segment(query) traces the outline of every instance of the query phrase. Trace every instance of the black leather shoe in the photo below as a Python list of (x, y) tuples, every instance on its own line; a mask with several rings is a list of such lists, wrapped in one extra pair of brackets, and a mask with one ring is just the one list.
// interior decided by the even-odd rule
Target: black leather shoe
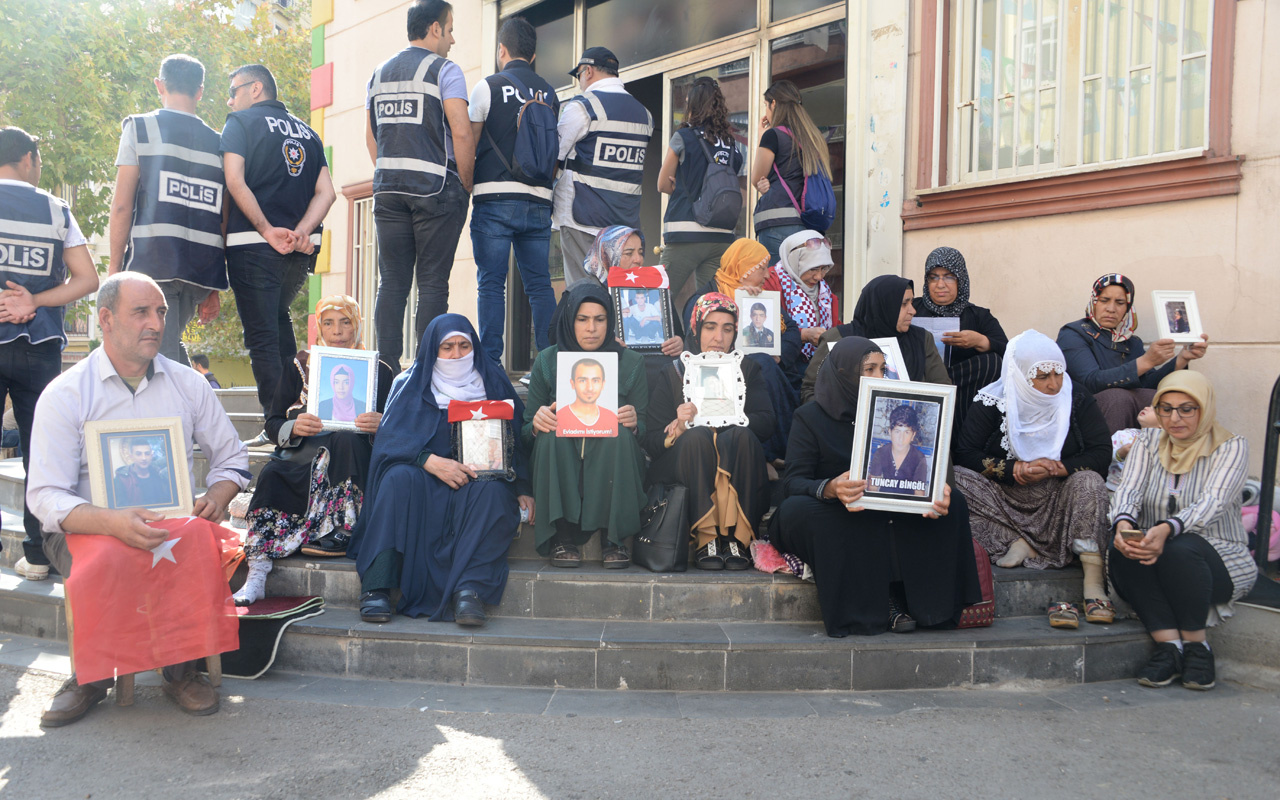
[(456, 592), (453, 597), (455, 621), (459, 625), (469, 627), (478, 627), (484, 625), (487, 620), (483, 604), (475, 591), (467, 589)]
[(345, 556), (350, 539), (348, 534), (341, 532), (334, 532), (314, 542), (303, 545), (300, 549), (303, 554), (315, 557), (338, 557)]
[(53, 699), (49, 707), (41, 716), (40, 727), (58, 727), (71, 724), (79, 720), (107, 696), (108, 689), (114, 682), (110, 679), (80, 685), (73, 676), (65, 682)]
[(384, 623), (389, 622), (393, 614), (390, 598), (386, 592), (378, 591), (370, 591), (362, 594), (360, 598), (360, 612), (362, 621), (373, 623)]

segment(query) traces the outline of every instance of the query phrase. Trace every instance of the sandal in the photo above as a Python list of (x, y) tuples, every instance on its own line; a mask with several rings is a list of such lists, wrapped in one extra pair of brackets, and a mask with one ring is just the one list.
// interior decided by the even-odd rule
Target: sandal
[(303, 545), (299, 550), (305, 555), (316, 557), (338, 557), (346, 555), (347, 547), (351, 538), (348, 534), (341, 532), (334, 532), (314, 542)]
[(631, 557), (627, 549), (624, 545), (618, 545), (605, 547), (602, 553), (602, 564), (605, 569), (625, 569), (629, 567), (631, 563)]
[(1114, 622), (1115, 618), (1115, 613), (1113, 605), (1109, 600), (1103, 599), (1086, 599), (1085, 604), (1085, 618), (1087, 622), (1101, 624), (1110, 624)]
[(1048, 606), (1048, 614), (1051, 627), (1057, 628), (1074, 629), (1078, 628), (1079, 616), (1079, 610), (1074, 604), (1066, 602), (1054, 602)]
[(554, 567), (574, 568), (579, 567), (582, 562), (581, 552), (577, 546), (570, 544), (558, 543), (553, 546), (551, 554), (550, 562)]
[(705, 545), (695, 551), (695, 567), (704, 570), (723, 570), (725, 566), (725, 560), (718, 548), (718, 540), (714, 537)]
[(752, 562), (747, 550), (737, 539), (731, 536), (721, 537), (719, 546), (723, 554), (724, 570), (745, 570), (751, 567)]

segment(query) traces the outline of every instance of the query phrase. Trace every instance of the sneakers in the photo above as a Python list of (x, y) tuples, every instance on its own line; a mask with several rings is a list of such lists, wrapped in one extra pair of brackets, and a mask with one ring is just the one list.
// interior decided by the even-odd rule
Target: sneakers
[(49, 565), (45, 565), (31, 564), (24, 556), (16, 563), (14, 568), (16, 573), (20, 576), (28, 580), (35, 581), (40, 581), (48, 578), (50, 569)]
[[(1154, 688), (1166, 686), (1182, 673), (1183, 667), (1183, 655), (1172, 642), (1158, 642), (1153, 653), (1145, 666), (1139, 671), (1138, 681), (1141, 685)], [(1212, 676), (1212, 661), (1210, 657), (1210, 676)]]
[(1215, 663), (1212, 651), (1202, 642), (1184, 642), (1184, 651), (1182, 655), (1182, 684), (1185, 688), (1202, 691), (1206, 691), (1213, 688), (1215, 684)]

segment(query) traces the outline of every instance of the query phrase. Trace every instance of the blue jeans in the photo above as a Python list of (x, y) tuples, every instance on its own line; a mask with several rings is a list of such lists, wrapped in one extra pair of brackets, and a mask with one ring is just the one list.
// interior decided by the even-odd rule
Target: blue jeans
[(551, 206), (525, 199), (504, 199), (476, 203), (473, 208), (470, 227), (478, 278), (478, 301), (477, 310), (479, 333), (486, 354), (497, 363), (501, 363), (506, 310), (506, 283), (511, 247), (515, 248), (515, 259), (532, 311), (535, 344), (540, 351), (548, 346), (549, 326), (556, 304), (549, 273), (549, 247), (551, 231)]
[(237, 249), (227, 251), (228, 275), (244, 330), (244, 344), (250, 355), (251, 366), (257, 385), (258, 399), (265, 415), (270, 406), (284, 370), (290, 368), (298, 348), (289, 307), (314, 269), (316, 256), (296, 252), (283, 255), (273, 250)]
[[(32, 345), (25, 337), (0, 345), (0, 406), (6, 394), (12, 399), (22, 454), (24, 475), (28, 474), (30, 446), (34, 413), (37, 401), (44, 389), (61, 372), (61, 341), (54, 340)], [(25, 498), (26, 480), (24, 476), (23, 524), (26, 536), (23, 542), (24, 554), (30, 564), (45, 565), (50, 563), (42, 548), (42, 536), (40, 523), (27, 506)]]
[(757, 232), (757, 241), (766, 247), (769, 253), (771, 265), (776, 265), (779, 260), (779, 252), (782, 242), (788, 237), (805, 229), (802, 225), (792, 224), (769, 227)]

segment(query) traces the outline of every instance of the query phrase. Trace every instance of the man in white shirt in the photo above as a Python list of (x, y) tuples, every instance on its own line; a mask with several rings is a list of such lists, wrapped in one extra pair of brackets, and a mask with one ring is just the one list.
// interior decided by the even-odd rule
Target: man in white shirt
[[(223, 518), (228, 503), (250, 480), (247, 451), (210, 386), (200, 374), (159, 354), (167, 309), (161, 289), (152, 278), (132, 271), (109, 276), (98, 291), (98, 318), (103, 337), (102, 346), (52, 382), (37, 404), (27, 492), (28, 505), (43, 524), (45, 554), (65, 577), (72, 568), (66, 533), (112, 535), (129, 546), (150, 550), (166, 540), (167, 531), (147, 525), (163, 516), (146, 509), (112, 509), (93, 506), (87, 452), (82, 446), (85, 422), (175, 416), (182, 420), (189, 472), (194, 475), (191, 442), (198, 443), (208, 460), (207, 492), (195, 500), (193, 514), (216, 523)], [(218, 710), (218, 692), (195, 669), (195, 661), (164, 668), (164, 692), (189, 713), (200, 716)], [(40, 723), (50, 727), (74, 723), (105, 697), (111, 680), (79, 685), (73, 677), (59, 691)]]

